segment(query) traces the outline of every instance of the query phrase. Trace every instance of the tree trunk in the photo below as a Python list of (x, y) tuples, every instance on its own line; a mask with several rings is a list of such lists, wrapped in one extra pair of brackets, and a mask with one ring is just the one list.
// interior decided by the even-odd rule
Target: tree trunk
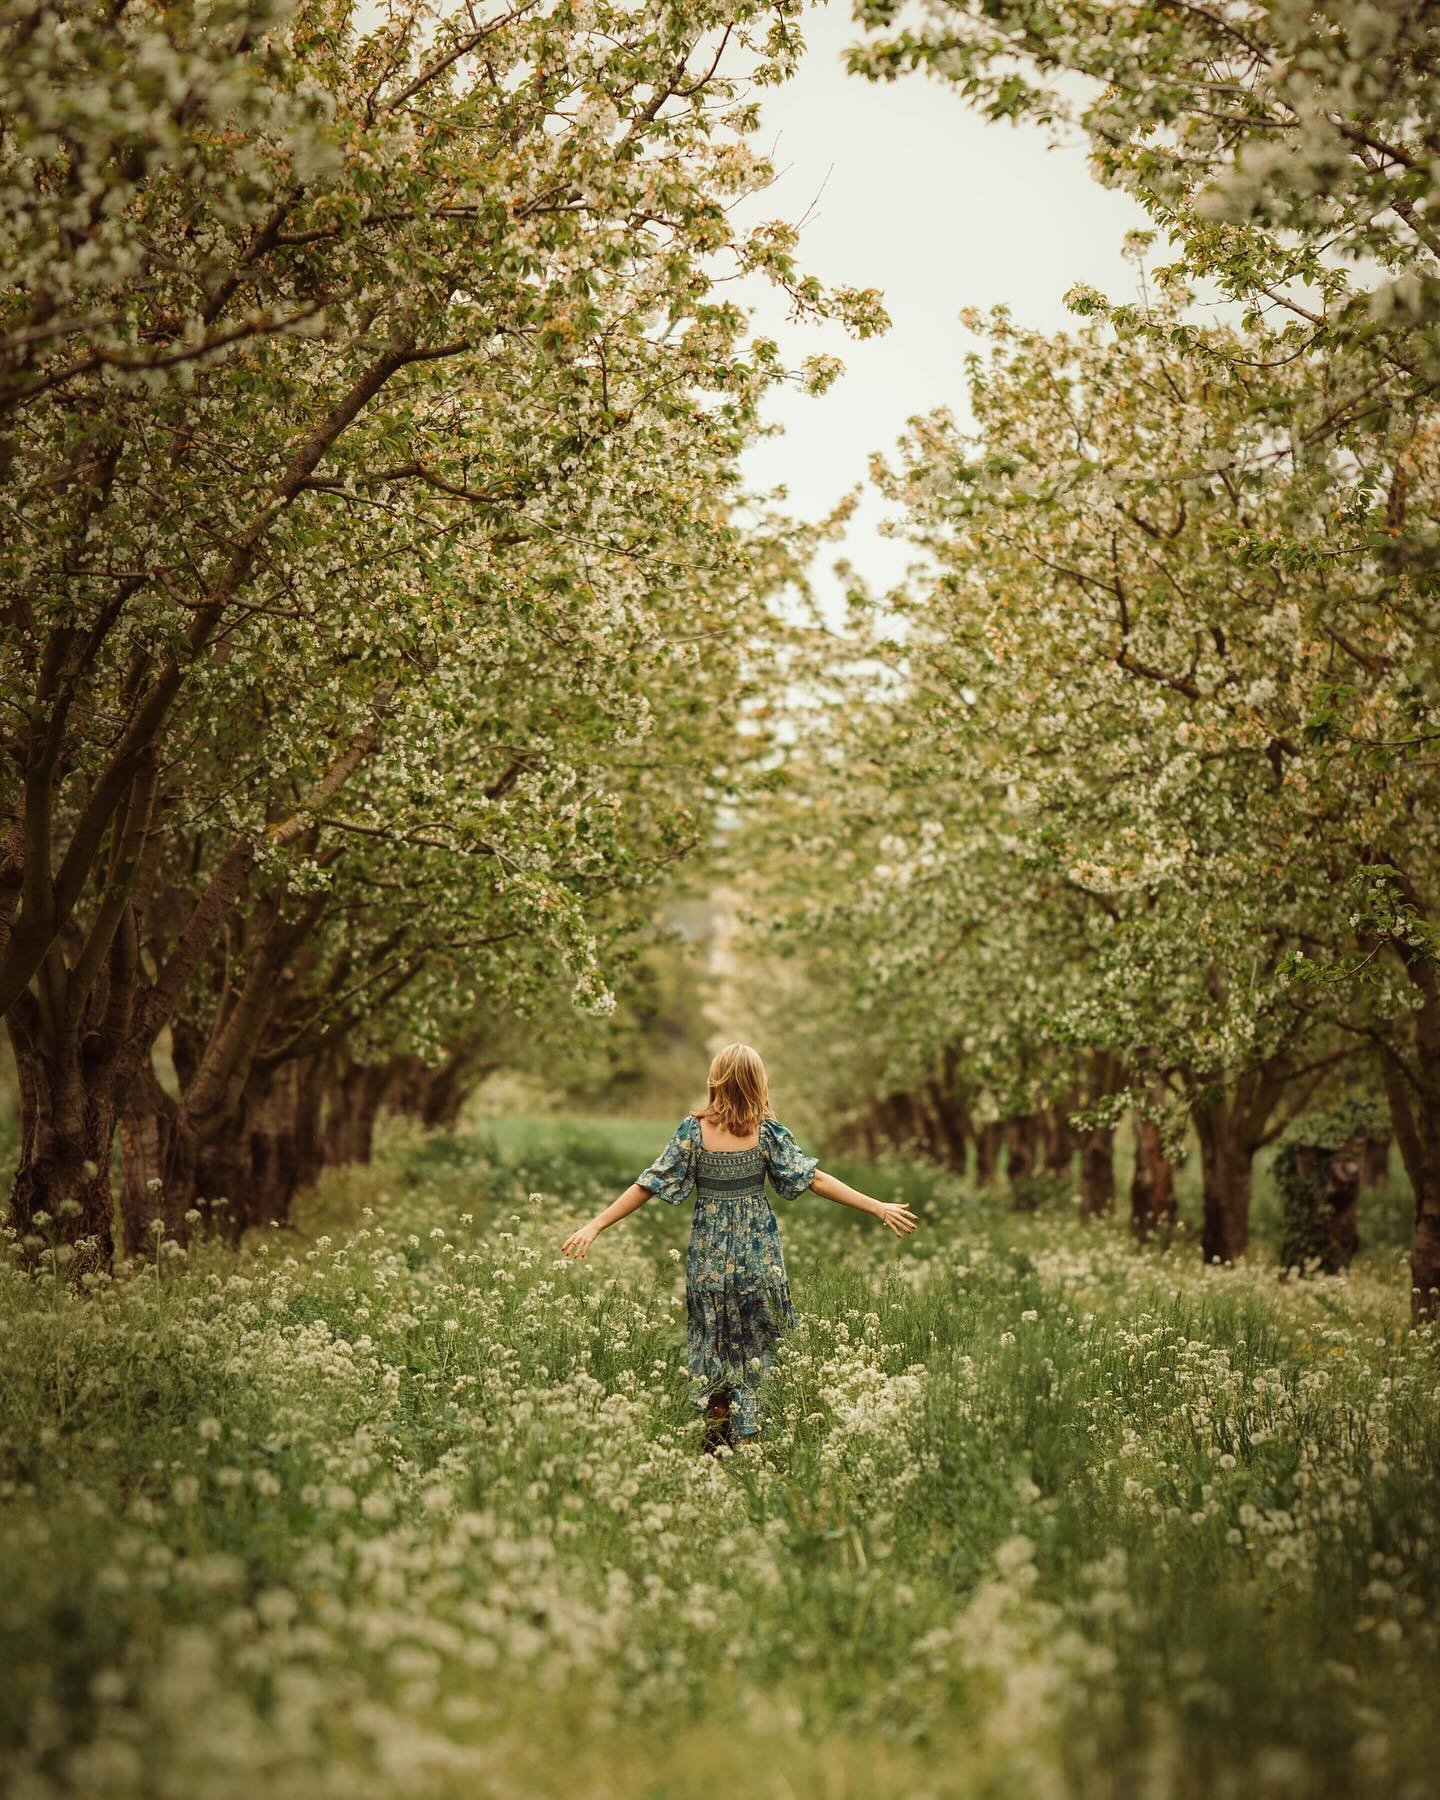
[(929, 1086), (931, 1107), (935, 1123), (940, 1157), (946, 1168), (963, 1177), (966, 1171), (970, 1122), (966, 1109), (960, 1101), (947, 1096), (939, 1083), (932, 1082)]
[(390, 1059), (382, 1104), (385, 1110), (418, 1120), (423, 1119), (431, 1069), (419, 1056), (407, 1055)]
[(325, 1165), (325, 1152), (322, 1114), (324, 1090), (318, 1058), (312, 1057), (296, 1062), (297, 1097), (295, 1129), (296, 1163), (299, 1190), (308, 1189), (319, 1179)]
[(994, 1182), (1001, 1146), (1003, 1128), (999, 1122), (991, 1121), (981, 1126), (976, 1136), (976, 1152), (975, 1181), (977, 1186), (984, 1188), (990, 1187)]
[(324, 1132), (324, 1159), (328, 1165), (369, 1164), (373, 1154), (374, 1129), (391, 1073), (389, 1065), (346, 1062), (328, 1092)]
[(1361, 1188), (1369, 1189), (1386, 1187), (1390, 1179), (1390, 1156), (1392, 1137), (1388, 1135), (1368, 1137), (1362, 1140), (1361, 1161)]
[[(1407, 937), (1391, 941), (1391, 946), (1412, 985), (1418, 1004), (1413, 1008), (1403, 1042), (1405, 1050), (1381, 1040), (1381, 1069), (1393, 1130), (1415, 1198), (1411, 1264), (1412, 1312), (1417, 1321), (1440, 1312), (1440, 976), (1426, 946)], [(1429, 921), (1434, 910), (1403, 873), (1396, 874), (1403, 896), (1419, 918)], [(1379, 859), (1400, 868), (1400, 859), (1393, 855)], [(1375, 940), (1361, 939), (1368, 949), (1379, 948)]]
[(120, 1197), (124, 1252), (129, 1257), (146, 1257), (155, 1251), (158, 1222), (160, 1237), (173, 1238), (182, 1245), (188, 1243), (188, 1222), (184, 1216), (193, 1204), (197, 1144), (177, 1104), (159, 1083), (152, 1064), (146, 1062), (131, 1082), (120, 1111), (121, 1182)]
[(1109, 1127), (1089, 1129), (1081, 1134), (1080, 1192), (1081, 1196), (1080, 1214), (1083, 1220), (1107, 1216), (1113, 1211), (1116, 1193), (1114, 1158), (1114, 1129)]
[(912, 1117), (905, 1094), (891, 1093), (883, 1098), (877, 1105), (877, 1120), (880, 1129), (891, 1147), (898, 1150), (907, 1150), (910, 1146)]
[(1029, 1178), (1034, 1168), (1037, 1128), (1037, 1122), (1033, 1114), (1014, 1117), (1005, 1122), (1006, 1174), (1012, 1186)]
[[(1419, 1052), (1416, 1069), (1412, 1069), (1387, 1052), (1381, 1062), (1397, 1140), (1415, 1198), (1411, 1264), (1412, 1313), (1418, 1321), (1440, 1311), (1440, 1002), (1430, 998), (1415, 1021)], [(1417, 1091), (1416, 1073), (1424, 1085)], [(1434, 1018), (1425, 1017), (1433, 1008)]]
[(927, 1086), (907, 1095), (912, 1123), (912, 1132), (920, 1152), (934, 1161), (943, 1161), (944, 1149), (938, 1116), (933, 1106)]
[(1050, 1174), (1068, 1174), (1071, 1168), (1077, 1141), (1067, 1118), (1072, 1103), (1068, 1102), (1047, 1108), (1044, 1117), (1045, 1146), (1044, 1167)]
[(113, 1254), (113, 1200), (110, 1187), (110, 1161), (116, 1114), (109, 1090), (113, 1059), (99, 1034), (76, 1029), (54, 1033), (46, 1029), (33, 1006), (29, 1029), (12, 1013), (9, 1024), (20, 1098), (20, 1148), (9, 1197), (9, 1221), (28, 1251), (37, 1252), (45, 1244), (67, 1245), (71, 1253), (67, 1266), (72, 1275), (109, 1267)]
[(1161, 1130), (1155, 1122), (1136, 1112), (1134, 1116), (1135, 1160), (1131, 1188), (1131, 1227), (1138, 1242), (1146, 1243), (1157, 1228), (1166, 1233), (1173, 1227), (1177, 1214), (1174, 1167), (1164, 1153)]
[(479, 1045), (471, 1044), (451, 1051), (439, 1065), (428, 1065), (418, 1058), (405, 1058), (397, 1062), (395, 1076), (386, 1093), (384, 1104), (389, 1109), (405, 1113), (432, 1129), (453, 1129), (466, 1099), (478, 1084), (496, 1065), (480, 1060)]
[(237, 1112), (197, 1149), (194, 1178), (195, 1191), (210, 1201), (229, 1241), (238, 1242), (247, 1229), (289, 1224), (294, 1197), (318, 1169), (316, 1153), (318, 1135), (312, 1102), (306, 1098), (306, 1063), (298, 1058), (270, 1067), (258, 1065), (251, 1071)]
[(302, 1181), (300, 1063), (292, 1059), (269, 1071), (257, 1071), (247, 1086), (244, 1123), (249, 1169), (244, 1222), (244, 1227), (289, 1223), (292, 1203)]
[(1193, 1109), (1202, 1152), (1203, 1208), (1202, 1254), (1206, 1263), (1231, 1264), (1245, 1255), (1247, 1248), (1254, 1151), (1258, 1147), (1238, 1125), (1233, 1110), (1220, 1101)]

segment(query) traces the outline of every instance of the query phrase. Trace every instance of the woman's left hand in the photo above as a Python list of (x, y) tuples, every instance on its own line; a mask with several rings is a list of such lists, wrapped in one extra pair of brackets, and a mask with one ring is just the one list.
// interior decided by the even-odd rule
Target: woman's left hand
[(898, 1236), (907, 1235), (916, 1229), (919, 1222), (918, 1218), (908, 1206), (902, 1203), (882, 1203), (877, 1216)]

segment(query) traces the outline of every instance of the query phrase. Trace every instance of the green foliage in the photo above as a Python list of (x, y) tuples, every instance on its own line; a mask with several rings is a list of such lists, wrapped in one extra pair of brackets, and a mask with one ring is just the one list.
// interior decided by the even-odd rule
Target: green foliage
[(1343, 1096), (1323, 1109), (1308, 1110), (1288, 1125), (1280, 1141), (1281, 1147), (1313, 1147), (1332, 1152), (1363, 1139), (1388, 1137), (1390, 1130), (1389, 1114), (1382, 1100), (1372, 1096)]

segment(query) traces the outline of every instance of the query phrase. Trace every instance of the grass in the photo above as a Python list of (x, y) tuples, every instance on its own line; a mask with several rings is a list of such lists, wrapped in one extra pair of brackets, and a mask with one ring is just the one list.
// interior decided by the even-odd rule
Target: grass
[(199, 1797), (616, 1796), (690, 1800), (739, 1781), (756, 1796), (992, 1796), (1429, 1795), (1440, 1734), (1431, 1703), (1440, 1583), (1433, 1501), (1440, 1455), (1434, 1340), (1406, 1328), (1404, 1262), (1378, 1229), (1348, 1279), (1282, 1285), (1269, 1266), (1204, 1271), (1192, 1246), (1137, 1255), (1117, 1222), (1084, 1229), (1062, 1208), (1024, 1216), (914, 1163), (841, 1172), (917, 1208), (924, 1228), (904, 1243), (820, 1201), (777, 1202), (799, 1321), (764, 1392), (762, 1445), (729, 1458), (701, 1457), (683, 1369), (683, 1209), (647, 1207), (570, 1265), (557, 1245), (655, 1153), (663, 1126), (509, 1119), (468, 1137), (390, 1129), (373, 1168), (328, 1177), (298, 1221), (238, 1255), (204, 1244), (82, 1299), (61, 1285), (0, 1275), (0, 1761), (17, 1796)]

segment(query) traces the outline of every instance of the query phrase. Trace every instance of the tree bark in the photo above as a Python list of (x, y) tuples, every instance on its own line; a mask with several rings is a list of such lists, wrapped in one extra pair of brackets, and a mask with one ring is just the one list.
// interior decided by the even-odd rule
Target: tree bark
[(193, 1189), (213, 1205), (222, 1199), (227, 1203), (215, 1212), (229, 1241), (238, 1242), (247, 1229), (289, 1224), (295, 1195), (318, 1173), (319, 1134), (314, 1099), (307, 1091), (307, 1066), (301, 1058), (269, 1066), (258, 1064), (252, 1069), (237, 1111), (197, 1147)]
[(325, 1163), (323, 1120), (324, 1089), (317, 1056), (296, 1060), (297, 1093), (295, 1129), (295, 1153), (299, 1191), (312, 1187), (320, 1177)]
[(1202, 1151), (1203, 1209), (1202, 1253), (1206, 1263), (1230, 1264), (1242, 1258), (1248, 1249), (1254, 1154), (1259, 1145), (1245, 1129), (1243, 1117), (1237, 1118), (1235, 1109), (1219, 1100), (1195, 1107), (1193, 1113)]
[(389, 1073), (383, 1099), (384, 1109), (419, 1121), (423, 1119), (430, 1077), (433, 1070), (418, 1056), (408, 1055), (392, 1058), (388, 1065)]
[(1435, 1041), (1427, 1055), (1421, 1020), (1415, 1024), (1422, 1054), (1412, 1066), (1388, 1047), (1381, 1063), (1397, 1140), (1415, 1198), (1411, 1262), (1411, 1310), (1417, 1321), (1440, 1311), (1440, 1007), (1436, 1005)]
[(1080, 1214), (1083, 1220), (1109, 1215), (1113, 1211), (1116, 1194), (1114, 1155), (1114, 1129), (1106, 1127), (1087, 1130), (1081, 1134), (1080, 1190), (1081, 1198)]
[(991, 1121), (981, 1126), (976, 1136), (975, 1183), (978, 1187), (989, 1188), (994, 1182), (1001, 1146), (1003, 1128), (999, 1122)]
[(20, 1148), (9, 1197), (9, 1222), (22, 1238), (69, 1246), (71, 1275), (109, 1267), (113, 1254), (113, 1198), (110, 1186), (110, 1157), (116, 1114), (109, 1093), (109, 1068), (112, 1058), (101, 1036), (78, 1027), (48, 1031), (37, 1017), (33, 1033), (23, 1027), (13, 1011), (9, 1023), (20, 1098)]
[(1044, 1116), (1045, 1145), (1044, 1166), (1047, 1172), (1053, 1174), (1069, 1174), (1076, 1147), (1076, 1137), (1069, 1123), (1068, 1115), (1072, 1102), (1066, 1102), (1046, 1109)]
[(359, 1064), (347, 1061), (342, 1066), (329, 1090), (324, 1129), (325, 1163), (336, 1166), (356, 1163), (367, 1164), (372, 1160), (375, 1125), (391, 1075), (389, 1064)]
[(931, 1109), (935, 1122), (937, 1143), (941, 1160), (948, 1169), (963, 1177), (967, 1169), (968, 1143), (971, 1133), (969, 1115), (962, 1101), (947, 1094), (939, 1082), (931, 1082), (929, 1086)]
[(1390, 1155), (1392, 1140), (1390, 1135), (1366, 1137), (1362, 1141), (1361, 1166), (1361, 1184), (1364, 1189), (1383, 1188), (1390, 1183)]
[(155, 1248), (157, 1221), (162, 1235), (183, 1244), (188, 1243), (188, 1224), (184, 1215), (193, 1203), (197, 1144), (177, 1104), (161, 1086), (150, 1063), (145, 1064), (130, 1084), (120, 1111), (121, 1183), (120, 1197), (124, 1252), (131, 1257), (151, 1255)]
[(1137, 1240), (1145, 1244), (1157, 1229), (1168, 1234), (1177, 1217), (1174, 1166), (1164, 1154), (1161, 1130), (1155, 1122), (1136, 1112), (1134, 1116), (1135, 1160), (1131, 1186), (1131, 1228)]
[(1015, 1116), (1005, 1122), (1006, 1175), (1012, 1186), (1029, 1178), (1034, 1169), (1037, 1129), (1037, 1119), (1032, 1115)]

